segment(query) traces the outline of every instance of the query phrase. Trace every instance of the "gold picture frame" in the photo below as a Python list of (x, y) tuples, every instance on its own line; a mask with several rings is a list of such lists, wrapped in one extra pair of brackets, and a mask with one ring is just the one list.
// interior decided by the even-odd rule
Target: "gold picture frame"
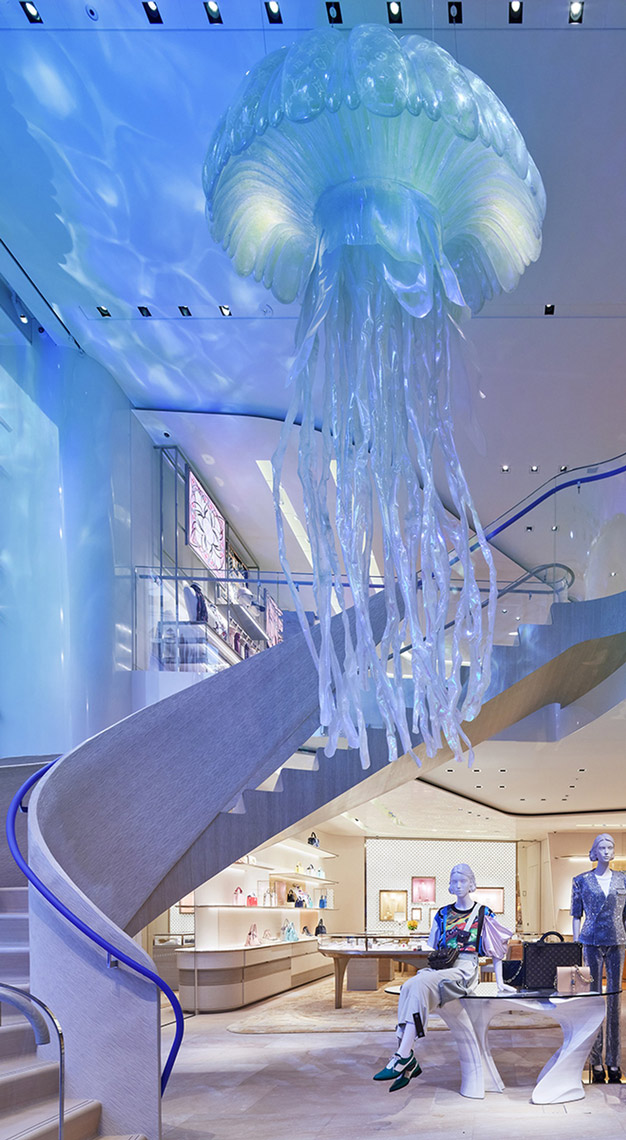
[(408, 890), (379, 890), (379, 920), (382, 922), (394, 921), (399, 922), (403, 922), (407, 920)]

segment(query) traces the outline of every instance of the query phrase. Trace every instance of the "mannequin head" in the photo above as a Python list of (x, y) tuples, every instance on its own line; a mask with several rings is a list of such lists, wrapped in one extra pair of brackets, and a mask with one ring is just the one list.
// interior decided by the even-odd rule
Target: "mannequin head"
[(449, 892), (458, 898), (466, 898), (470, 893), (476, 889), (476, 881), (474, 873), (468, 864), (461, 863), (453, 867), (450, 875)]
[(599, 861), (607, 863), (614, 857), (615, 849), (615, 842), (612, 836), (606, 833), (600, 833), (594, 840), (589, 853), (589, 858), (591, 862)]

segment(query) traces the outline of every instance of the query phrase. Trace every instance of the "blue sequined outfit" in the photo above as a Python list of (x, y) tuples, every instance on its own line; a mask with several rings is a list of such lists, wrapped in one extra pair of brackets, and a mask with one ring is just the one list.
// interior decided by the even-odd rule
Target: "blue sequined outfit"
[[(574, 877), (572, 884), (571, 914), (575, 918), (585, 918), (580, 937), (583, 944), (585, 961), (591, 970), (593, 989), (601, 989), (603, 968), (606, 973), (607, 989), (621, 991), (621, 986), (626, 948), (626, 875), (622, 872), (612, 871), (608, 895), (605, 895), (594, 871), (589, 871)], [(607, 994), (606, 1033), (606, 1065), (613, 1067), (620, 1067), (620, 1006), (621, 992)], [(601, 1027), (589, 1055), (593, 1066), (603, 1066), (603, 1031)]]

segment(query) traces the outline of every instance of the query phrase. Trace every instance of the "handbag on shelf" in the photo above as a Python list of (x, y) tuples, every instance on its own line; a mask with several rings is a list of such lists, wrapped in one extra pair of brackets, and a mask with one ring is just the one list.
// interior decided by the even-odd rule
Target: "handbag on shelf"
[[(428, 965), (431, 969), (438, 970), (449, 969), (454, 965), (460, 954), (462, 947), (454, 947), (445, 947), (436, 949), (428, 956)], [(480, 910), (480, 904), (476, 902), (462, 927), (459, 930), (457, 938), (461, 939), (462, 931), (467, 935), (470, 930), (475, 917)]]
[(320, 918), (317, 925), (315, 929), (315, 936), (319, 936), (327, 934), (327, 930), (323, 922), (322, 918)]
[(559, 994), (565, 994), (590, 993), (592, 986), (592, 979), (590, 967), (572, 965), (574, 966), (557, 966), (557, 981), (556, 988)]
[(324, 895), (322, 895), (319, 900), (319, 909), (323, 909), (327, 908), (327, 897)]
[(236, 887), (233, 893), (233, 899), (234, 905), (240, 906), (244, 906), (243, 891), (241, 887)]
[(288, 922), (283, 936), (285, 941), (292, 942), (298, 941), (298, 935), (292, 922)]
[(258, 904), (258, 900), (256, 894), (249, 894), (247, 897), (246, 904), (248, 907), (252, 906), (256, 907)]
[(319, 845), (319, 840), (314, 832), (312, 832), (307, 841), (309, 845), (314, 847), (319, 848), (320, 844)]
[[(582, 944), (578, 942), (565, 942), (561, 934), (555, 931), (547, 931), (538, 941), (524, 943), (523, 952), (524, 988), (528, 990), (555, 990), (558, 966), (582, 966)], [(546, 941), (552, 937), (558, 938), (557, 942)]]

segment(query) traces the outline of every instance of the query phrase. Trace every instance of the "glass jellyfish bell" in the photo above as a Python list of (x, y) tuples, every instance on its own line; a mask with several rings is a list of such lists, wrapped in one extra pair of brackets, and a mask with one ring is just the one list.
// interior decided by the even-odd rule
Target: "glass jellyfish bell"
[[(321, 723), (328, 728), (330, 755), (342, 734), (368, 764), (365, 698), (373, 693), (386, 730), (390, 760), (412, 748), (411, 730), (420, 733), (431, 756), (444, 744), (459, 758), (468, 739), (462, 724), (475, 718), (488, 685), (496, 586), (493, 563), (456, 451), (450, 405), (451, 345), (463, 312), (476, 313), (496, 292), (512, 290), (526, 267), (539, 256), (545, 203), (543, 184), (516, 125), (490, 88), (435, 44), (417, 35), (398, 36), (386, 26), (364, 25), (345, 33), (329, 28), (309, 32), (293, 45), (267, 55), (251, 70), (212, 138), (205, 165), (204, 183), (212, 235), (228, 252), (237, 271), (263, 282), (279, 301), (301, 300), (290, 406), (274, 461), (274, 489), (281, 561), (290, 582), (280, 508), (281, 467), (293, 421), (300, 417), (299, 468), (313, 558), (319, 631), (310, 630), (295, 588), (294, 602), (318, 667)], [(384, 604), (369, 595), (373, 528), (383, 530)], [(407, 709), (403, 682), (402, 647), (411, 643), (412, 708)], [(477, 546), (490, 589), (484, 610), (472, 546)], [(451, 563), (460, 571), (451, 594)], [(343, 615), (331, 619), (335, 598)], [(346, 609), (346, 585), (354, 608)]]

